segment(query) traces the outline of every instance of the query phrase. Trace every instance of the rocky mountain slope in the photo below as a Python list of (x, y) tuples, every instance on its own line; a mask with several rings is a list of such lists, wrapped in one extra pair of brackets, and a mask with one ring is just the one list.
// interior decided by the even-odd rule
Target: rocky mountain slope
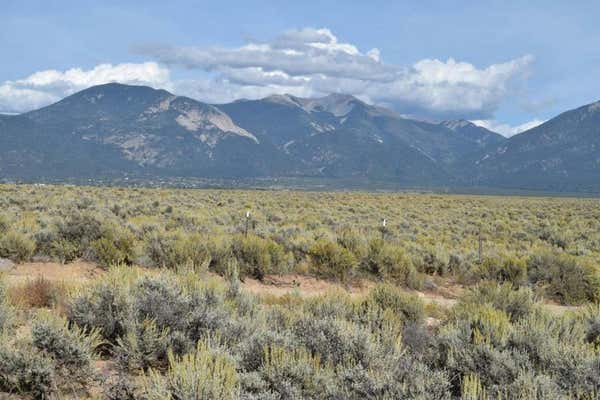
[(489, 186), (552, 190), (559, 191), (600, 191), (600, 101), (579, 108), (565, 112), (541, 125), (513, 137), (502, 143), (489, 147), (463, 167), (472, 169), (475, 173), (475, 182)]
[(441, 122), (440, 125), (452, 130), (466, 139), (474, 142), (478, 148), (486, 147), (496, 145), (503, 143), (507, 140), (504, 136), (477, 125), (467, 120), (451, 120)]
[(257, 101), (239, 101), (229, 104), (214, 106), (152, 88), (117, 84), (106, 84), (84, 90), (47, 107), (21, 115), (2, 118), (0, 133), (0, 174), (6, 177), (32, 178), (41, 177), (88, 177), (145, 174), (168, 176), (219, 177), (262, 177), (295, 176), (387, 179), (414, 184), (432, 184), (453, 179), (443, 165), (477, 149), (480, 145), (443, 126), (405, 119), (387, 110), (368, 105), (351, 96), (333, 95), (316, 99), (304, 99), (291, 96), (273, 96)]
[(429, 123), (405, 118), (389, 110), (367, 104), (352, 96), (335, 94), (320, 98), (301, 98), (288, 95), (277, 95), (258, 100), (240, 100), (228, 104), (212, 105), (147, 87), (122, 85), (114, 83), (89, 88), (44, 108), (15, 116), (0, 116), (0, 179), (88, 179), (133, 176), (216, 178), (258, 178), (299, 177), (377, 181), (416, 186), (463, 186), (479, 185), (489, 187), (554, 190), (600, 190), (600, 102), (567, 112), (535, 128), (509, 139), (464, 120)]
[(245, 176), (268, 174), (284, 161), (275, 150), (261, 144), (253, 134), (234, 124), (228, 116), (216, 107), (187, 98), (175, 96), (165, 91), (143, 87), (108, 84), (87, 89), (50, 106), (18, 116), (5, 118), (5, 127), (0, 130), (0, 174), (21, 177), (72, 177), (129, 174), (140, 174), (216, 176)]

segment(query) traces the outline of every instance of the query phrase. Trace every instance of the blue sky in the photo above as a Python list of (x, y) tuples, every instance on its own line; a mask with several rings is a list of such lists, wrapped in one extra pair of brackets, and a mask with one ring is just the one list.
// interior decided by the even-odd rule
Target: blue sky
[(286, 92), (302, 96), (318, 96), (333, 92), (346, 92), (372, 103), (388, 106), (405, 115), (432, 120), (468, 118), (511, 135), (522, 125), (531, 126), (566, 110), (600, 99), (600, 23), (600, 2), (594, 1), (437, 1), (222, 1), (37, 1), (3, 0), (0, 10), (0, 112), (21, 112), (49, 103), (85, 87), (107, 81), (146, 84), (210, 102), (227, 102), (239, 97), (254, 98)]

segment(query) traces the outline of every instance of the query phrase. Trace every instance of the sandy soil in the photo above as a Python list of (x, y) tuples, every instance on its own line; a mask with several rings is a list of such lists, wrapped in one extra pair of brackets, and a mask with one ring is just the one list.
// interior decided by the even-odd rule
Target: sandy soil
[(438, 293), (430, 292), (410, 291), (422, 299), (424, 303), (428, 304), (430, 303), (439, 305), (445, 307), (451, 307), (455, 305), (457, 301), (457, 299), (453, 297), (446, 297)]
[(298, 274), (287, 274), (278, 276), (270, 275), (265, 278), (263, 282), (250, 278), (246, 278), (242, 285), (247, 290), (255, 294), (264, 295), (282, 296), (287, 294), (296, 293), (304, 297), (317, 296), (332, 292), (341, 291), (346, 292), (351, 295), (361, 295), (367, 293), (375, 284), (367, 281), (357, 281), (347, 285), (343, 285), (338, 283)]
[(50, 281), (60, 281), (82, 283), (92, 280), (104, 273), (104, 271), (96, 265), (92, 263), (82, 261), (78, 261), (73, 263), (64, 265), (59, 263), (49, 262), (38, 262), (21, 264), (17, 265), (11, 270), (4, 275), (5, 279), (8, 284), (18, 284), (41, 276)]

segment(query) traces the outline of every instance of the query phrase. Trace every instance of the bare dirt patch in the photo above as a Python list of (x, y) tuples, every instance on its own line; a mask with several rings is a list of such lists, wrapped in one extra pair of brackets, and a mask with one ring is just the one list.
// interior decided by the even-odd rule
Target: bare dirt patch
[(19, 264), (9, 271), (4, 274), (5, 279), (8, 284), (19, 284), (36, 278), (41, 277), (49, 281), (58, 282), (62, 281), (66, 282), (83, 283), (93, 280), (103, 274), (103, 270), (93, 263), (82, 261), (78, 261), (68, 264), (63, 264), (52, 262), (38, 262)]
[[(247, 290), (257, 295), (281, 297), (290, 294), (296, 294), (302, 297), (322, 296), (329, 293), (344, 292), (351, 296), (361, 296), (366, 294), (377, 284), (371, 281), (365, 280), (355, 281), (348, 285), (343, 285), (339, 283), (299, 274), (288, 274), (284, 275), (269, 275), (262, 282), (251, 278), (246, 278), (242, 286)], [(453, 307), (464, 292), (465, 288), (452, 282), (444, 282), (438, 281), (439, 286), (432, 290), (426, 290), (420, 291), (407, 289), (407, 292), (416, 295), (426, 304), (431, 304), (447, 308)], [(560, 314), (571, 311), (577, 311), (581, 307), (560, 305), (546, 300), (543, 307), (554, 314)]]
[(454, 306), (457, 302), (457, 298), (452, 298), (446, 297), (438, 293), (414, 291), (409, 291), (414, 294), (415, 294), (426, 304), (435, 304), (444, 307), (450, 307)]
[(558, 304), (554, 302), (548, 301), (544, 303), (544, 308), (545, 306), (546, 310), (550, 311), (556, 314), (562, 314), (568, 312), (574, 312), (581, 309), (583, 307), (579, 306), (570, 306)]
[[(243, 288), (254, 294), (279, 297), (291, 294), (295, 294), (305, 297), (321, 296), (330, 293), (343, 292), (351, 296), (361, 296), (367, 294), (377, 283), (362, 279), (345, 284), (300, 274), (286, 274), (284, 275), (268, 275), (262, 282), (251, 278), (246, 278), (242, 284)], [(8, 272), (4, 273), (5, 281), (10, 285), (19, 285), (40, 277), (52, 282), (85, 283), (93, 280), (103, 275), (105, 271), (93, 263), (84, 261), (77, 261), (70, 264), (63, 264), (52, 262), (37, 262), (18, 264)], [(427, 304), (433, 304), (448, 308), (454, 306), (465, 288), (450, 282), (444, 282), (438, 281), (436, 289), (420, 291), (412, 290), (407, 291), (418, 296)], [(575, 306), (566, 306), (547, 301), (543, 306), (552, 313), (560, 314), (571, 311), (576, 311), (581, 307)]]
[(333, 292), (345, 291), (350, 295), (362, 295), (368, 292), (374, 286), (373, 282), (362, 280), (353, 282), (347, 285), (343, 285), (339, 283), (299, 274), (287, 274), (285, 275), (268, 275), (262, 282), (251, 278), (246, 278), (242, 286), (247, 290), (255, 294), (262, 295), (283, 296), (289, 294), (296, 293), (304, 297), (318, 296)]

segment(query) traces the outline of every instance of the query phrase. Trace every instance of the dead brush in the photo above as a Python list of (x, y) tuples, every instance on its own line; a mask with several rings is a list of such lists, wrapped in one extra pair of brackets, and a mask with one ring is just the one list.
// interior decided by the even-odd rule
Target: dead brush
[(65, 285), (51, 281), (40, 275), (34, 279), (15, 286), (10, 287), (8, 291), (8, 297), (10, 302), (15, 305), (26, 308), (52, 308), (58, 306), (66, 294), (66, 289)]

